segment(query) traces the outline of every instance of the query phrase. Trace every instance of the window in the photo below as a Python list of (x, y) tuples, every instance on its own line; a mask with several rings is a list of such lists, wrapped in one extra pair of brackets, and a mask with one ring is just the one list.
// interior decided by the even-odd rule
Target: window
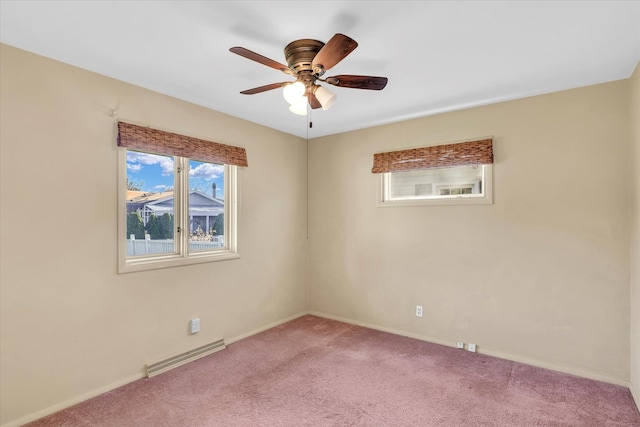
[[(197, 151), (183, 149), (195, 139), (190, 138), (177, 144), (173, 141), (169, 150), (146, 136), (128, 134), (131, 126), (135, 132), (139, 129), (133, 125), (119, 123), (120, 166), (119, 191), (119, 273), (129, 272), (238, 258), (237, 247), (237, 165), (224, 163), (225, 158), (209, 161), (212, 157)], [(143, 132), (151, 132), (154, 138), (166, 139), (175, 135), (142, 127)], [(198, 160), (183, 156), (173, 155), (179, 146), (182, 154), (195, 154), (199, 156)], [(217, 143), (195, 140), (208, 150)], [(141, 146), (154, 152), (137, 149)]]
[(457, 167), (391, 172), (381, 174), (379, 205), (383, 206), (396, 205), (435, 205), (458, 204), (488, 204), (492, 203), (491, 180), (492, 165), (466, 165)]
[(380, 173), (378, 206), (475, 204), (492, 204), (492, 171), (493, 155), (491, 138), (481, 140), (375, 154), (373, 173)]

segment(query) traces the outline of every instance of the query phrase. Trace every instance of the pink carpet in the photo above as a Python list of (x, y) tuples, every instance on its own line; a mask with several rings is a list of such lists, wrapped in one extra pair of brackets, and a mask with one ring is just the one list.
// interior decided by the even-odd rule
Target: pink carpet
[(28, 426), (409, 426), (640, 426), (640, 415), (627, 388), (560, 373), (312, 316), (306, 316), (233, 344), (224, 350), (150, 379), (140, 380), (32, 423)]

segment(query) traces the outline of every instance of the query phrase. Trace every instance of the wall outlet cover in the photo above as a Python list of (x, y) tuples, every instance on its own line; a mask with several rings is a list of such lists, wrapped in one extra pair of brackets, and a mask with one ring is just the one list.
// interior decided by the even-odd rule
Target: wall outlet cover
[(190, 320), (190, 333), (193, 334), (198, 333), (200, 330), (200, 320), (199, 318), (195, 318)]
[(468, 351), (472, 352), (476, 352), (476, 344), (472, 343), (469, 343), (468, 346)]
[(460, 349), (464, 349), (464, 342), (460, 341), (458, 341), (457, 344), (457, 348)]

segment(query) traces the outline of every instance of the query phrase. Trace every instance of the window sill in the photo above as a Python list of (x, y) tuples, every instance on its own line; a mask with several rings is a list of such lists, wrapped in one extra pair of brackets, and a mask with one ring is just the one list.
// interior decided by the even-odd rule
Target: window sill
[(487, 197), (480, 196), (478, 197), (458, 197), (444, 198), (422, 199), (408, 199), (386, 200), (378, 200), (378, 207), (427, 206), (477, 205), (489, 205), (493, 203), (491, 199)]
[(198, 264), (212, 262), (223, 261), (241, 258), (238, 252), (228, 251), (221, 251), (214, 254), (192, 254), (187, 258), (175, 255), (155, 257), (130, 258), (123, 262), (119, 263), (118, 270), (120, 274), (133, 272), (154, 270), (182, 266)]

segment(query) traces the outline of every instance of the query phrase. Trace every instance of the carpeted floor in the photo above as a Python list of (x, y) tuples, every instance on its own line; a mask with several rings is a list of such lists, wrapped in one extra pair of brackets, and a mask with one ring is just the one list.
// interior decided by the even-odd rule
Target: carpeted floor
[(306, 316), (230, 345), (227, 349), (152, 378), (140, 380), (32, 423), (30, 427), (45, 426), (376, 426), (640, 426), (640, 416), (628, 389), (543, 369), (312, 316)]

